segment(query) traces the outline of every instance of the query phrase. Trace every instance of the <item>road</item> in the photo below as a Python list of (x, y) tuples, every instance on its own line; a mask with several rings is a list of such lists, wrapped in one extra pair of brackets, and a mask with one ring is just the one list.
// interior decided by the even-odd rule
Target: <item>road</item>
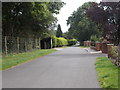
[(3, 81), (2, 84), (3, 88), (100, 88), (100, 86), (97, 79), (97, 73), (95, 69), (95, 61), (97, 57), (102, 56), (101, 54), (91, 54), (85, 50), (79, 47), (68, 47), (53, 53), (46, 56), (41, 57), (24, 64), (21, 65), (14, 68), (9, 69), (2, 72), (2, 77)]

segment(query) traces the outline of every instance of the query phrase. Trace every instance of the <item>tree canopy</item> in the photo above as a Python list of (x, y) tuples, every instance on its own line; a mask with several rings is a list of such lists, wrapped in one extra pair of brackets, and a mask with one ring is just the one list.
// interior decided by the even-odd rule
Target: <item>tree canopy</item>
[(86, 9), (88, 9), (90, 7), (91, 3), (92, 2), (87, 2), (89, 3), (86, 3), (81, 6), (76, 10), (78, 11), (74, 11), (72, 15), (68, 18), (67, 23), (67, 25), (70, 25), (69, 32), (68, 31), (69, 35), (71, 35), (74, 39), (75, 37), (78, 41), (82, 42), (80, 41), (89, 40), (91, 39), (89, 38), (93, 35), (99, 35), (98, 32), (99, 34), (98, 26), (92, 21), (87, 17), (86, 13)]
[(59, 10), (62, 8), (65, 3), (61, 2), (3, 2), (2, 5), (2, 13), (3, 31), (3, 35), (10, 36), (15, 36), (32, 37), (38, 37), (36, 36), (42, 37), (46, 37), (44, 36), (49, 35), (49, 33), (52, 27), (54, 27), (57, 21), (57, 18), (53, 15), (55, 14), (59, 14)]
[(62, 32), (60, 24), (58, 24), (56, 35), (56, 37), (62, 37), (63, 36), (63, 32)]
[(120, 16), (119, 18), (120, 14), (120, 2), (100, 2), (102, 3), (97, 4), (99, 3), (92, 3), (90, 7), (87, 11), (87, 16), (99, 26), (100, 30), (103, 34), (104, 38), (105, 38), (111, 41), (112, 40), (113, 42), (111, 43), (118, 44), (120, 41), (120, 36), (119, 38), (120, 34)]

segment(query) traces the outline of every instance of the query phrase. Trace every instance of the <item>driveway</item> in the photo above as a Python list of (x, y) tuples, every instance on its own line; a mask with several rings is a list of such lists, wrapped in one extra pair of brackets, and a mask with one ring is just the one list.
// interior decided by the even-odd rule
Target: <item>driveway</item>
[(78, 47), (69, 47), (67, 48), (63, 48), (63, 49), (53, 53), (46, 56), (41, 57), (24, 64), (21, 65), (14, 68), (9, 69), (2, 72), (3, 86), (3, 88), (100, 88), (97, 78), (97, 74), (95, 68), (95, 62), (97, 57), (104, 56), (100, 54), (92, 54), (88, 52), (82, 48)]

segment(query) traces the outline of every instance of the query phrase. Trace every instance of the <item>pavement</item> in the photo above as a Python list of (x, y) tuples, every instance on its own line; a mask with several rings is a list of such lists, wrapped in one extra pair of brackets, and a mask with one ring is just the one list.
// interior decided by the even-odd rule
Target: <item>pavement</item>
[(103, 54), (97, 53), (91, 54), (89, 49), (89, 52), (82, 48), (78, 47), (69, 47), (67, 48), (63, 48), (63, 49), (45, 56), (38, 58), (27, 63), (21, 65), (14, 68), (9, 69), (2, 72), (2, 84), (3, 88), (100, 88), (98, 81), (97, 73), (95, 69), (95, 64), (96, 58), (102, 56), (106, 56)]
[(63, 50), (65, 48), (53, 48), (56, 50)]

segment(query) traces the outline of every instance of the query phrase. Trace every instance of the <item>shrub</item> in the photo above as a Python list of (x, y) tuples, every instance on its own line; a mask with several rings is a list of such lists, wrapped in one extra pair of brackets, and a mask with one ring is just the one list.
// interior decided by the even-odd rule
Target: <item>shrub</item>
[(52, 37), (53, 47), (60, 47), (68, 45), (68, 43), (67, 39), (60, 37), (58, 38), (55, 36)]
[(72, 39), (68, 40), (68, 45), (71, 46), (76, 44), (77, 42), (77, 40), (75, 39)]
[(111, 55), (112, 63), (113, 63), (118, 66), (120, 67), (120, 62), (119, 57), (120, 59), (119, 52), (119, 48), (114, 46), (113, 46), (110, 51), (110, 52), (112, 56)]
[(110, 51), (110, 52), (112, 55), (112, 57), (110, 58), (116, 59), (118, 56), (117, 48), (113, 46)]
[(95, 46), (95, 43), (96, 41), (101, 42), (102, 40), (103, 39), (96, 36), (97, 35), (93, 35), (90, 37), (91, 43), (92, 41), (92, 46)]
[(57, 38), (57, 46), (59, 47), (63, 46), (68, 45), (68, 43), (67, 39), (60, 37), (61, 38)]

